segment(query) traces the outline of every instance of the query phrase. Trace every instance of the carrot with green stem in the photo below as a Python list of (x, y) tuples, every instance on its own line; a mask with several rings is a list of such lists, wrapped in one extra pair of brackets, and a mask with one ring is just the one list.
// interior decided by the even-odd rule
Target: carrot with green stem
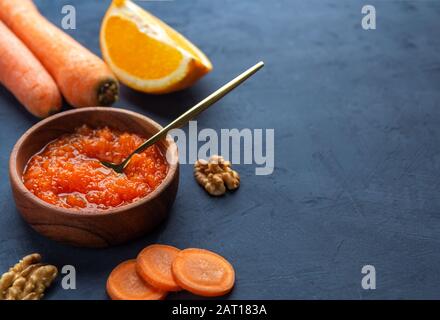
[(61, 92), (69, 103), (75, 107), (81, 107), (103, 105), (111, 105), (117, 100), (119, 88), (117, 80), (104, 61), (84, 47), (78, 42), (43, 17), (31, 0), (0, 0), (0, 19), (18, 36), (40, 61), (55, 80)]
[(34, 115), (41, 118), (46, 117), (60, 110), (62, 102), (61, 95), (55, 82), (43, 66), (27, 47), (7, 27), (0, 20), (0, 81), (25, 107), (30, 112)]

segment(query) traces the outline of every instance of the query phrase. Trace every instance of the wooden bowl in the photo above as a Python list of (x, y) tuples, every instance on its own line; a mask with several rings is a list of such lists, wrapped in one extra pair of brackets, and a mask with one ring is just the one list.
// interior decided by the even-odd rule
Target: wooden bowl
[(119, 207), (101, 211), (66, 209), (47, 203), (36, 196), (25, 187), (22, 181), (22, 175), (28, 160), (48, 143), (63, 134), (73, 132), (75, 128), (85, 124), (94, 127), (106, 126), (123, 131), (140, 134), (147, 138), (161, 129), (160, 125), (145, 116), (122, 109), (101, 107), (91, 107), (71, 110), (54, 115), (38, 123), (31, 128), (18, 140), (11, 154), (9, 165), (10, 182), (17, 207), (22, 216), (37, 232), (54, 240), (78, 246), (93, 247), (103, 247), (120, 244), (145, 234), (150, 231), (166, 217), (175, 199), (178, 187), (179, 171), (177, 148), (171, 136), (157, 144), (164, 154), (168, 149), (169, 171), (163, 182), (151, 193), (136, 202)]

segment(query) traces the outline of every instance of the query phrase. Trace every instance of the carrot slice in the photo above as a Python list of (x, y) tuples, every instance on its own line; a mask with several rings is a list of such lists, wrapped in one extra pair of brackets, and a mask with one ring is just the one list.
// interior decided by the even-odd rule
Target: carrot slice
[(112, 271), (107, 281), (107, 292), (112, 300), (161, 300), (166, 297), (166, 292), (157, 289), (144, 282), (138, 275), (136, 271), (136, 260), (132, 259), (121, 263)]
[(179, 286), (175, 281), (171, 269), (172, 262), (180, 251), (180, 249), (167, 245), (155, 244), (147, 247), (142, 250), (137, 257), (136, 269), (140, 277), (154, 287), (166, 291), (178, 291), (182, 289)]
[(211, 297), (224, 295), (232, 289), (235, 279), (235, 273), (231, 264), (223, 257), (211, 251), (201, 249), (189, 248), (179, 252), (172, 264), (172, 270), (175, 280), (180, 287), (192, 293), (203, 296)]

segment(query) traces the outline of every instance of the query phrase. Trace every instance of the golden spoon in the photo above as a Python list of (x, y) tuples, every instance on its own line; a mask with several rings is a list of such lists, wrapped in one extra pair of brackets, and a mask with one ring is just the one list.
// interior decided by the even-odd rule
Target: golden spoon
[(196, 116), (219, 100), (246, 80), (264, 66), (264, 62), (261, 61), (238, 76), (214, 92), (203, 100), (187, 111), (154, 135), (135, 150), (122, 162), (120, 164), (116, 164), (104, 161), (100, 162), (107, 167), (112, 169), (118, 173), (123, 173), (123, 171), (130, 161), (134, 154), (139, 153), (160, 140), (165, 137), (169, 130), (183, 126)]

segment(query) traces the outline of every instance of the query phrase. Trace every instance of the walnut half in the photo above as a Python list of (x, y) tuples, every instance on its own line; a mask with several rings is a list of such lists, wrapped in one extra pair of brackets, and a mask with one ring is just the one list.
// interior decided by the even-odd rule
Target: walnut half
[(42, 298), (45, 289), (50, 285), (57, 275), (58, 272), (56, 267), (51, 265), (44, 265), (40, 263), (42, 257), (38, 254), (32, 254), (25, 257), (14, 266), (10, 268), (8, 272), (4, 273), (0, 278), (0, 300), (37, 300)]
[(222, 156), (214, 155), (207, 161), (202, 159), (197, 160), (194, 166), (194, 176), (198, 183), (210, 194), (214, 196), (221, 196), (226, 192), (226, 188), (229, 190), (233, 190), (238, 188), (240, 184), (240, 177), (238, 173), (231, 168), (231, 164), (229, 161), (225, 161)]

